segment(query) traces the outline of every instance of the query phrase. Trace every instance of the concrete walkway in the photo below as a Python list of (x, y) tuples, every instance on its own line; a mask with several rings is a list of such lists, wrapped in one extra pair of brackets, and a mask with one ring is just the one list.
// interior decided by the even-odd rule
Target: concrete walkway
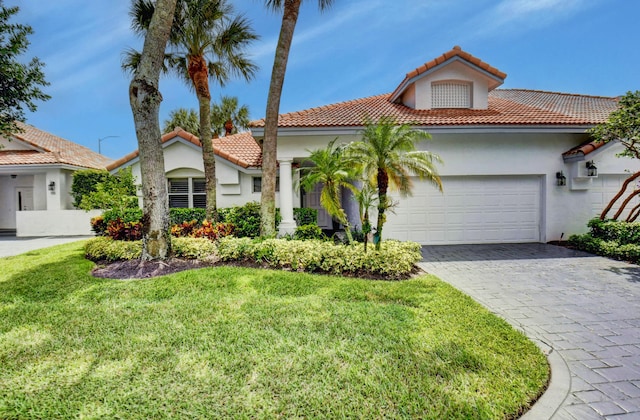
[(640, 419), (640, 267), (546, 244), (511, 244), (507, 245), (461, 245), (423, 247), (424, 259), (421, 267), (469, 295), (495, 313), (508, 321), (546, 349), (552, 368), (552, 380), (549, 390), (525, 417), (532, 419), (584, 420), (589, 419)]
[(5, 257), (12, 256), (35, 250), (65, 243), (78, 241), (92, 237), (92, 236), (55, 237), (36, 237), (18, 238), (14, 236), (0, 236), (0, 257)]

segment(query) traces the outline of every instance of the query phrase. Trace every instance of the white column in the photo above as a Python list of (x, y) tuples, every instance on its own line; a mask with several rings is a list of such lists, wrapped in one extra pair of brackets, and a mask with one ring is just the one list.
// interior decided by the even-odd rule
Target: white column
[(279, 173), (280, 187), (279, 197), (280, 199), (280, 212), (282, 219), (279, 225), (279, 235), (291, 234), (295, 232), (296, 224), (293, 215), (293, 193), (292, 170), (292, 158), (285, 158), (278, 160), (280, 169)]
[(61, 204), (62, 202), (61, 198), (62, 194), (61, 189), (63, 183), (61, 179), (62, 175), (60, 170), (48, 170), (46, 176), (46, 186), (45, 184), (46, 192), (46, 210), (60, 210), (63, 208)]

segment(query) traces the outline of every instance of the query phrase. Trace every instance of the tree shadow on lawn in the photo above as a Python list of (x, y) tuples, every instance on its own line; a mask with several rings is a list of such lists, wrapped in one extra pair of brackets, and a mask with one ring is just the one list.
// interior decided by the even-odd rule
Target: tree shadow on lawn
[[(51, 302), (64, 300), (68, 296), (82, 289), (94, 286), (98, 280), (91, 276), (91, 270), (93, 263), (76, 254), (72, 254), (65, 258), (58, 259), (50, 263), (36, 264), (33, 268), (21, 270), (5, 281), (0, 282), (0, 294), (3, 300), (31, 302)], [(41, 255), (43, 251), (36, 251), (14, 257), (8, 257), (7, 260), (15, 259), (16, 263), (26, 255), (36, 256)]]

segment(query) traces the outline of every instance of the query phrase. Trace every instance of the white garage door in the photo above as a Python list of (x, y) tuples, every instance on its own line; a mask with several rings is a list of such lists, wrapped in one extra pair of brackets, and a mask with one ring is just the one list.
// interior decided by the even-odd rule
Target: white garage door
[(538, 242), (540, 238), (540, 178), (533, 176), (486, 176), (484, 177), (443, 177), (444, 193), (440, 193), (430, 184), (415, 179), (413, 196), (402, 199), (394, 197), (399, 203), (395, 210), (395, 214), (388, 214), (382, 237), (415, 241), (422, 244), (499, 243)]
[[(609, 203), (612, 198), (618, 193), (623, 183), (630, 175), (599, 175), (598, 179), (593, 179), (591, 188), (589, 190), (592, 213), (593, 217), (599, 216), (604, 209)], [(635, 190), (636, 184), (632, 182), (627, 188), (625, 195), (621, 199), (617, 200), (614, 206), (606, 216), (613, 217), (627, 195)], [(640, 199), (636, 195), (625, 208), (627, 210), (622, 213), (621, 218), (625, 218), (630, 210), (640, 202)]]

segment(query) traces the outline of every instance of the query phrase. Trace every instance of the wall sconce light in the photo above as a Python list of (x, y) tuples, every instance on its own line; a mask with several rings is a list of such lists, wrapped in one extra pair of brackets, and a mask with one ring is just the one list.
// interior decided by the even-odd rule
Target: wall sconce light
[(14, 179), (16, 179), (17, 175), (15, 174), (11, 174), (11, 178)]
[(586, 161), (587, 175), (589, 177), (597, 177), (598, 175), (597, 168), (594, 164), (593, 161), (588, 161), (587, 163)]
[(49, 191), (54, 192), (55, 192), (55, 183), (56, 182), (52, 181), (48, 184), (48, 187)]
[(566, 184), (566, 176), (564, 176), (563, 171), (560, 171), (556, 173), (556, 176), (557, 186), (565, 186)]

